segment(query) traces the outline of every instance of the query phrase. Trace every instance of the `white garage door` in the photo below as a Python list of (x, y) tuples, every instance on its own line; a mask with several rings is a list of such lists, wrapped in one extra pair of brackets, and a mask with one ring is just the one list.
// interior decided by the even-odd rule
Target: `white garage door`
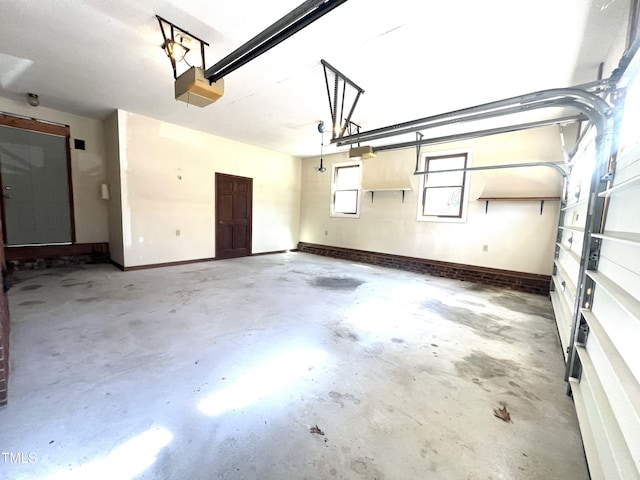
[(569, 198), (563, 209), (559, 228), (551, 296), (561, 341), (567, 363), (567, 378), (575, 403), (592, 479), (640, 479), (640, 74), (633, 84), (630, 69), (618, 86), (627, 87), (624, 109), (617, 107), (623, 114), (614, 124), (613, 146), (609, 160), (605, 156), (596, 164), (596, 128), (592, 129), (581, 138), (569, 182)]

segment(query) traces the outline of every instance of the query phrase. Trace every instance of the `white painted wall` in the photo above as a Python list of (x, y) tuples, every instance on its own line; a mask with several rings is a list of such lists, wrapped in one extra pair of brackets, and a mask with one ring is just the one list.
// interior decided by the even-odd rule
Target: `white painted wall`
[[(560, 202), (546, 202), (541, 216), (539, 202), (492, 202), (486, 215), (484, 202), (476, 201), (486, 188), (495, 192), (507, 188), (513, 193), (534, 188), (546, 193), (560, 194), (560, 175), (550, 168), (516, 169), (472, 172), (467, 223), (417, 222), (419, 178), (412, 175), (415, 164), (415, 149), (379, 152), (377, 158), (364, 160), (363, 174), (367, 180), (376, 183), (400, 177), (409, 177), (413, 190), (407, 193), (403, 204), (400, 192), (376, 192), (372, 204), (370, 194), (363, 194), (360, 219), (330, 217), (330, 164), (348, 160), (346, 152), (324, 157), (327, 172), (321, 174), (313, 169), (320, 163), (318, 158), (309, 158), (302, 161), (302, 184), (300, 240), (306, 242), (509, 270), (547, 275), (551, 273)], [(505, 134), (473, 140), (423, 148), (422, 152), (435, 152), (471, 148), (473, 166), (539, 161), (557, 162), (562, 160), (559, 130), (555, 126)], [(484, 244), (488, 245), (488, 252), (481, 251)]]
[[(107, 209), (107, 203), (101, 199), (101, 184), (106, 181), (103, 125), (101, 121), (41, 107), (31, 107), (25, 102), (17, 102), (0, 97), (0, 111), (6, 112), (59, 123), (69, 125), (71, 138), (71, 155), (76, 243), (108, 242)], [(85, 140), (86, 150), (74, 150), (73, 145), (73, 139)]]
[(127, 112), (118, 112), (120, 174), (122, 213), (123, 265), (127, 267), (197, 259), (211, 258), (215, 256), (215, 172), (253, 178), (253, 216), (252, 253), (258, 253), (283, 250), (295, 248), (298, 240), (300, 213), (300, 159), (291, 156), (233, 141)]
[(120, 111), (116, 111), (104, 120), (105, 144), (105, 156), (107, 185), (110, 191), (110, 198), (107, 202), (108, 206), (109, 250), (111, 259), (121, 266), (124, 266), (123, 222), (122, 217), (121, 182), (120, 157), (120, 118), (124, 114)]

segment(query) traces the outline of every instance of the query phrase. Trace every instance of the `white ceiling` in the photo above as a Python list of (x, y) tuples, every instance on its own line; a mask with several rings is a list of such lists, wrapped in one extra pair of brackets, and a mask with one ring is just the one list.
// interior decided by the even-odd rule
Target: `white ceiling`
[(0, 96), (21, 100), (27, 91), (39, 94), (42, 106), (100, 119), (117, 108), (298, 156), (318, 155), (320, 138), (315, 126), (319, 120), (331, 123), (321, 58), (329, 62), (365, 90), (352, 119), (366, 130), (542, 89), (562, 87), (595, 80), (599, 64), (626, 29), (630, 0), (541, 0), (525, 2), (509, 0), (393, 0), (349, 0), (313, 24), (225, 78), (225, 94), (218, 102), (202, 109), (173, 100), (173, 76), (168, 58), (160, 47), (162, 38), (155, 15), (161, 16), (208, 42), (207, 68), (303, 2), (298, 0), (0, 0)]

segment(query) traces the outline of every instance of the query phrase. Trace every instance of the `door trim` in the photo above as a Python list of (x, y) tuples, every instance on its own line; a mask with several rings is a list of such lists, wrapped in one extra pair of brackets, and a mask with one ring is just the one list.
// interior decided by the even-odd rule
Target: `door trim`
[[(70, 143), (70, 126), (32, 118), (22, 117), (0, 112), (0, 126), (32, 131), (45, 134), (60, 136), (65, 138), (67, 165), (67, 175), (70, 217), (71, 239), (71, 244), (76, 244), (75, 211), (72, 178), (72, 167)], [(5, 219), (4, 196), (0, 194), (0, 211), (2, 215), (2, 241), (5, 246), (7, 244)], [(2, 185), (2, 177), (0, 171), (0, 185)]]

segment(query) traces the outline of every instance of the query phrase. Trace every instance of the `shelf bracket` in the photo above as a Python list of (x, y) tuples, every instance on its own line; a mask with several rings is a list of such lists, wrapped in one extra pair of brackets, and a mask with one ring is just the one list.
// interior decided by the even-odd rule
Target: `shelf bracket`
[(402, 202), (404, 205), (405, 197), (405, 190), (402, 190)]
[(544, 200), (541, 200), (540, 205), (540, 215), (542, 215), (544, 206)]
[(373, 203), (374, 199), (374, 192), (373, 190), (369, 193), (371, 193), (371, 203)]
[(489, 202), (487, 199), (485, 202), (485, 214), (489, 213), (488, 212), (488, 208)]

